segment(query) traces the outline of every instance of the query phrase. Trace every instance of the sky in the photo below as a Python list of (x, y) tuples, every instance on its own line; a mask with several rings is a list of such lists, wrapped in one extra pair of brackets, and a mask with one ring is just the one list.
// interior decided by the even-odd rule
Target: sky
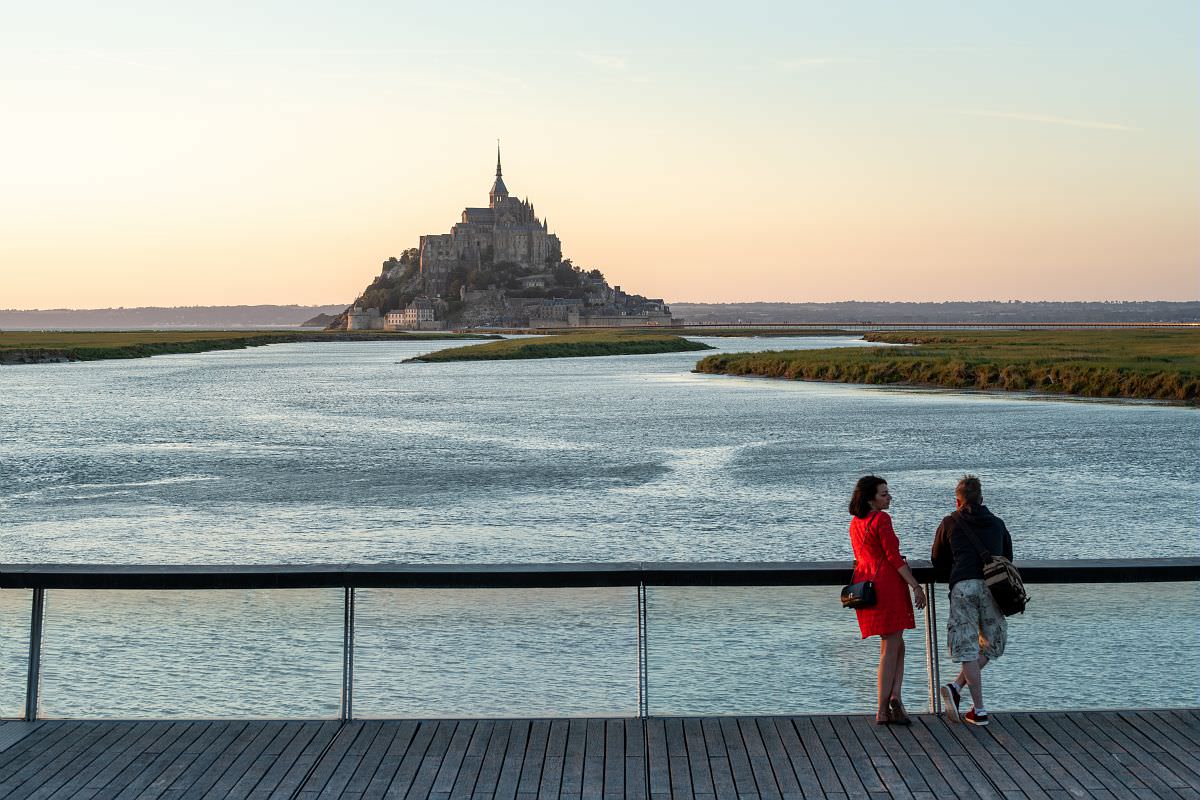
[(886, 300), (1192, 300), (1200, 298), (1200, 4), (1187, 0), (970, 3), (952, 2), (504, 2), (128, 2), (46, 2), (6, 5), (0, 36), (0, 308), (350, 302), (392, 257), (426, 234), (447, 232), (466, 206), (486, 205), (499, 137), (509, 192), (531, 200), (575, 263), (600, 270), (627, 291), (691, 302)]

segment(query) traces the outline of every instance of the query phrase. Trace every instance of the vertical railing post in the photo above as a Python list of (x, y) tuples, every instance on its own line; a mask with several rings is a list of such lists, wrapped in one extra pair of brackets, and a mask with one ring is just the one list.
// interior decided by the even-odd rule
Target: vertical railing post
[(45, 600), (45, 588), (32, 588), (32, 598), (27, 677), (27, 686), (24, 719), (31, 722), (37, 719), (39, 702), (41, 644), (42, 644)]
[(927, 603), (924, 614), (925, 624), (925, 642), (929, 700), (929, 712), (937, 715), (941, 710), (939, 691), (940, 683), (940, 664), (937, 631), (937, 620), (935, 594), (935, 587), (933, 583), (926, 583), (925, 588)]
[(355, 607), (355, 589), (351, 587), (344, 587), (344, 612), (342, 688), (340, 710), (340, 720), (344, 723), (353, 720), (354, 659)]
[(637, 610), (638, 614), (637, 635), (638, 677), (638, 717), (644, 721), (648, 716), (648, 661), (647, 638), (647, 597), (646, 586), (644, 582), (639, 582), (637, 589)]

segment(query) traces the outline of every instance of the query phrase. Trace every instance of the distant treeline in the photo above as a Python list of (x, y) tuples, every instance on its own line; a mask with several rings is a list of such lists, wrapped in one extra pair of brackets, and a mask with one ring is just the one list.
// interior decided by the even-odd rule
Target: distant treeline
[[(1049, 322), (1200, 322), (1200, 301), (1050, 302), (993, 301), (932, 303), (847, 301), (834, 303), (778, 303), (766, 302), (719, 304), (671, 302), (674, 315), (690, 324), (769, 323), (875, 323), (886, 324), (956, 322), (1000, 323)], [(345, 310), (348, 304), (315, 306), (273, 305), (153, 307), (91, 309), (0, 310), (0, 328), (100, 329), (147, 328), (229, 328), (267, 326), (298, 326), (320, 314), (335, 316)]]
[(228, 328), (270, 326), (297, 326), (319, 314), (336, 315), (345, 309), (345, 304), (316, 306), (288, 305), (202, 306), (86, 309), (14, 310), (0, 309), (0, 328), (39, 329), (116, 329), (139, 328)]
[(718, 304), (671, 302), (673, 314), (689, 324), (766, 323), (871, 323), (886, 324), (960, 322), (985, 324), (1041, 322), (1056, 323), (1074, 322), (1131, 323), (1164, 322), (1200, 322), (1200, 301), (1171, 302), (1167, 301), (1062, 302), (985, 301), (981, 302), (877, 302), (848, 301), (831, 303), (777, 303), (765, 302)]

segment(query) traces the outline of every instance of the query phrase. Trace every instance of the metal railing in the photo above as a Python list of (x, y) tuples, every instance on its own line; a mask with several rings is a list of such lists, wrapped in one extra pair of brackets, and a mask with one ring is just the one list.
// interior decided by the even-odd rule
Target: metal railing
[[(24, 720), (37, 719), (46, 592), (53, 589), (116, 590), (308, 589), (343, 588), (342, 684), (339, 717), (344, 723), (353, 717), (356, 588), (454, 589), (593, 588), (635, 587), (637, 591), (637, 699), (639, 719), (649, 717), (647, 587), (841, 586), (850, 578), (852, 562), (713, 563), (639, 562), (594, 564), (398, 565), (90, 565), (0, 564), (0, 589), (32, 589), (32, 600)], [(1016, 563), (1026, 584), (1126, 583), (1200, 581), (1200, 557), (1178, 558), (1062, 560), (1022, 560)], [(929, 601), (924, 616), (930, 712), (940, 712), (937, 688), (940, 684), (933, 568), (928, 561), (909, 561), (916, 579), (925, 585)]]

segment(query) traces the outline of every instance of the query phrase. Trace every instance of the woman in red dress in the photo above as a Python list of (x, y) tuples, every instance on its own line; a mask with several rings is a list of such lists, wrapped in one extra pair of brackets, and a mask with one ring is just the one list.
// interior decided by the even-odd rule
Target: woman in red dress
[[(902, 631), (915, 628), (913, 601), (919, 610), (926, 606), (926, 596), (899, 551), (899, 543), (887, 511), (891, 498), (886, 481), (876, 476), (865, 476), (857, 482), (849, 507), (852, 516), (849, 532), (856, 561), (853, 582), (869, 580), (874, 582), (877, 600), (874, 606), (856, 609), (862, 638), (878, 635), (882, 638), (877, 680), (878, 702), (875, 724), (911, 724), (901, 700), (905, 649)], [(909, 586), (914, 594), (910, 600)]]

